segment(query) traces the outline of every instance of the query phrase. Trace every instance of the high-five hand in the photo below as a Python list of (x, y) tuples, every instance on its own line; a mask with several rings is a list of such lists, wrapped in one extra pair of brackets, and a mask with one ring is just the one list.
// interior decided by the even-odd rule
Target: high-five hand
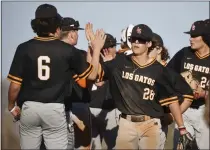
[(85, 29), (86, 38), (88, 41), (89, 42), (90, 42), (95, 39), (95, 37), (93, 29), (93, 24), (89, 23), (87, 23)]
[(104, 62), (112, 60), (114, 57), (110, 54), (109, 53), (107, 49), (104, 49), (103, 51), (103, 55), (101, 52), (101, 57), (102, 57)]
[(91, 41), (91, 46), (94, 51), (97, 50), (99, 52), (100, 52), (104, 45), (106, 37), (105, 32), (101, 29), (99, 30), (97, 30), (95, 35), (95, 39)]

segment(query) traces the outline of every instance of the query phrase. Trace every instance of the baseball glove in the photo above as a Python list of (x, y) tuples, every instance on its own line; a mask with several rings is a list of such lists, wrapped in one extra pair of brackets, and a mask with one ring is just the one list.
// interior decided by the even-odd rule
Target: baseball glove
[(189, 132), (187, 132), (187, 133), (180, 136), (179, 141), (177, 146), (177, 150), (192, 150), (193, 144), (193, 139)]

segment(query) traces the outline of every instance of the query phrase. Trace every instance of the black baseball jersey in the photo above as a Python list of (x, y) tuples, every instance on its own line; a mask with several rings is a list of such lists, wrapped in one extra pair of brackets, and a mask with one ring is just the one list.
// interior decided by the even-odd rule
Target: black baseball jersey
[(109, 81), (105, 81), (103, 85), (101, 86), (96, 86), (94, 83), (93, 86), (89, 89), (90, 91), (91, 99), (90, 103), (90, 107), (95, 108), (99, 108), (109, 110), (115, 109), (116, 108), (114, 100), (112, 98), (110, 91)]
[[(175, 54), (175, 55), (170, 61), (167, 66), (168, 67), (173, 69), (177, 72), (181, 74), (189, 84), (190, 84), (192, 80), (194, 80), (198, 82), (198, 87), (199, 85), (202, 89), (207, 91), (209, 87), (209, 83), (210, 67), (210, 56), (209, 54), (205, 55), (207, 56), (201, 57), (197, 51), (191, 49), (191, 47), (186, 47), (184, 48)], [(193, 101), (192, 105), (190, 106), (193, 107), (197, 108), (200, 106), (205, 104), (205, 102), (204, 98), (200, 98), (198, 99)]]
[[(73, 102), (77, 102), (86, 103), (90, 102), (90, 96), (88, 88), (83, 88), (79, 86), (81, 85), (78, 85), (77, 81), (80, 80), (79, 75), (76, 74), (75, 71), (72, 71), (72, 79), (70, 81), (70, 91), (69, 89), (70, 94), (69, 96), (65, 98), (65, 103), (66, 109), (67, 111), (71, 109), (72, 105)], [(82, 57), (83, 57), (84, 60), (86, 60), (86, 51), (82, 50), (78, 50), (78, 52), (80, 52)]]
[[(93, 85), (89, 87), (90, 97), (91, 95), (90, 107), (95, 108), (99, 108), (108, 110), (112, 110), (112, 109), (116, 108), (115, 105), (115, 104), (112, 98), (110, 91), (109, 81), (105, 81), (103, 85), (101, 86), (96, 86), (94, 83)], [(104, 58), (100, 57), (100, 63), (103, 63), (103, 59)], [(101, 74), (100, 73), (99, 77), (100, 78), (101, 78)], [(101, 67), (99, 71), (100, 72), (101, 72)], [(98, 79), (100, 80), (102, 79), (100, 79)]]
[(86, 78), (90, 74), (92, 70), (92, 66), (83, 58), (76, 48), (57, 39), (53, 37), (46, 37), (44, 38), (40, 37), (36, 37), (24, 43), (23, 43), (18, 46), (9, 72), (8, 79), (13, 82), (21, 85), (21, 89), (18, 97), (18, 101), (22, 103), (25, 101), (33, 101), (47, 103), (63, 103), (67, 92), (70, 90), (68, 89), (71, 76), (70, 75), (71, 70), (73, 70), (78, 74), (80, 78)]
[[(169, 69), (163, 66), (158, 62), (154, 59), (151, 63), (143, 66), (139, 65), (132, 57), (132, 55), (127, 56), (123, 54), (122, 55), (118, 54), (114, 60), (106, 62), (102, 65), (103, 70), (101, 74), (104, 78), (105, 81), (106, 77), (110, 82), (110, 90), (114, 100), (117, 108), (123, 113), (129, 115), (146, 115), (159, 118), (159, 117), (163, 116), (164, 112), (163, 107), (175, 102), (178, 102), (178, 96), (188, 97), (192, 102), (193, 94), (191, 89), (189, 86), (180, 75)], [(180, 84), (179, 88), (175, 87), (175, 84)]]

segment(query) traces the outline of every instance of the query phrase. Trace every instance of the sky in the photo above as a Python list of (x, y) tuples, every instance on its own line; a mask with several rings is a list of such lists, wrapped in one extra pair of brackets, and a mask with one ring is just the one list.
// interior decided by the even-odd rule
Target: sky
[[(72, 17), (80, 22), (80, 26), (83, 27), (89, 22), (93, 23), (94, 29), (103, 28), (106, 32), (111, 34), (116, 37), (119, 42), (120, 40), (120, 33), (122, 29), (127, 27), (130, 24), (147, 24), (155, 32), (161, 35), (164, 41), (165, 45), (169, 50), (171, 57), (181, 48), (189, 45), (189, 35), (184, 34), (183, 32), (188, 31), (194, 21), (201, 20), (209, 18), (209, 2), (107, 2), (102, 2), (2, 2), (2, 42), (1, 40), (2, 48), (2, 79), (6, 78), (16, 49), (19, 44), (33, 38), (35, 35), (32, 30), (30, 24), (31, 19), (34, 19), (36, 9), (40, 4), (47, 3), (51, 4), (57, 7), (59, 13), (64, 17)], [(79, 31), (79, 39), (77, 47), (86, 50), (87, 48), (87, 42), (84, 31)]]

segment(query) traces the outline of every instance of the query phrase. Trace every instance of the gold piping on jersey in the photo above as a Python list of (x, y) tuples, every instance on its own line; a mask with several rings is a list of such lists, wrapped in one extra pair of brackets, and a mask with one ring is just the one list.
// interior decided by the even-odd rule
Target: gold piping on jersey
[(199, 56), (201, 55), (196, 51), (195, 53), (196, 55), (199, 59), (203, 59), (209, 56), (210, 56), (210, 53), (207, 54), (203, 56)]
[(76, 82), (81, 79), (78, 77), (74, 79), (75, 81)]
[(93, 66), (92, 65), (88, 65), (90, 66), (85, 70), (87, 71), (85, 71), (81, 74), (79, 76), (80, 79), (86, 78), (89, 74), (90, 76), (90, 74), (93, 70)]
[(193, 99), (185, 98), (183, 99), (186, 100), (193, 102)]
[(98, 79), (100, 83), (103, 79), (104, 74), (104, 70), (102, 68), (101, 64), (99, 64), (99, 75)]
[(12, 78), (7, 78), (8, 80), (16, 84), (21, 85), (21, 83), (17, 81), (10, 79)]
[(34, 37), (35, 40), (46, 41), (50, 41), (58, 39), (57, 37)]
[(161, 104), (161, 106), (163, 106), (177, 102), (179, 101), (177, 100), (173, 101), (172, 101), (165, 103)]
[(79, 76), (76, 74), (73, 76), (74, 79)]
[(173, 100), (177, 100), (179, 98), (176, 96), (168, 98), (158, 101), (161, 103), (162, 103)]
[(194, 99), (194, 96), (190, 95), (183, 95), (183, 97)]
[(100, 81), (102, 81), (104, 76), (104, 70), (102, 70), (102, 73)]
[(23, 82), (22, 81), (22, 79), (14, 76), (10, 74), (8, 74), (8, 77), (15, 80)]
[(143, 68), (147, 67), (153, 64), (156, 60), (155, 58), (149, 63), (145, 65), (141, 66), (143, 65), (138, 64), (138, 62), (137, 62), (132, 58), (131, 57), (132, 60), (138, 67)]

